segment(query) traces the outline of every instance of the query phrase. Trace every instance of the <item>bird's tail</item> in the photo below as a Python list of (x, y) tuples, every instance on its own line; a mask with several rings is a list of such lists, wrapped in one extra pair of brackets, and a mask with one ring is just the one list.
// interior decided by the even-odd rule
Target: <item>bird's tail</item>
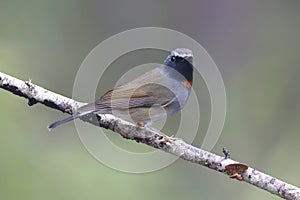
[(55, 122), (54, 122), (48, 126), (48, 130), (50, 131), (58, 126), (73, 120), (77, 118), (81, 117), (91, 112), (85, 112), (83, 113), (79, 113), (75, 114), (63, 119), (59, 120)]

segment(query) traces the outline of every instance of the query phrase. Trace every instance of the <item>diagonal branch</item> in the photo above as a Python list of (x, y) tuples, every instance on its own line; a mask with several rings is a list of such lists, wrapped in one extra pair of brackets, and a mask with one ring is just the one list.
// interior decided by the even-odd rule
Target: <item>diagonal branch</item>
[[(249, 183), (285, 199), (293, 200), (300, 199), (300, 190), (299, 188), (256, 170), (238, 162), (230, 159), (226, 156), (224, 157), (202, 150), (184, 142), (184, 141), (178, 138), (170, 137), (158, 131), (151, 128), (140, 127), (116, 117), (112, 115), (98, 115), (97, 120), (88, 118), (82, 119), (84, 120), (104, 128), (109, 129), (119, 134), (125, 138), (137, 141), (161, 150), (179, 157), (185, 160), (205, 166), (214, 170), (228, 175), (232, 178)], [(39, 86), (32, 84), (31, 81), (23, 81), (0, 72), (0, 87), (15, 94), (28, 99), (28, 105), (32, 106), (37, 103), (71, 114), (73, 110), (84, 104), (45, 89)], [(228, 153), (225, 149), (226, 154)]]

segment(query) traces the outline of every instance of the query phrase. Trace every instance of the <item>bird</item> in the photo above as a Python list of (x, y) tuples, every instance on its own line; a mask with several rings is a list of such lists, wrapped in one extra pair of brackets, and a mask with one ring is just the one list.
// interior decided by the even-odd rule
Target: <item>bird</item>
[(131, 81), (122, 85), (118, 86), (102, 95), (99, 99), (92, 103), (89, 103), (77, 109), (74, 114), (66, 118), (57, 121), (49, 125), (47, 129), (51, 130), (60, 125), (78, 118), (82, 118), (89, 115), (106, 114), (111, 114), (126, 120), (135, 122), (139, 127), (148, 126), (171, 115), (182, 109), (187, 101), (190, 94), (193, 80), (193, 54), (191, 50), (184, 48), (178, 48), (170, 52), (170, 53), (162, 64)]

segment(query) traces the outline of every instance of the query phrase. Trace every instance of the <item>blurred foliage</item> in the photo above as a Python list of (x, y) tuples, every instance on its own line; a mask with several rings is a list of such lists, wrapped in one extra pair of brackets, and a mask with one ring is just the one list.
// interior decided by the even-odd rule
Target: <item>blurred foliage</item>
[[(228, 102), (226, 123), (222, 134), (213, 151), (220, 154), (223, 146), (230, 148), (232, 157), (295, 185), (300, 186), (298, 168), (300, 147), (298, 143), (300, 138), (299, 131), (300, 110), (298, 105), (300, 101), (299, 79), (300, 69), (299, 43), (300, 27), (299, 1), (231, 1), (174, 1), (170, 2), (152, 1), (84, 1), (68, 0), (64, 1), (50, 0), (7, 1), (0, 0), (0, 71), (4, 72), (25, 80), (32, 78), (34, 83), (67, 96), (71, 96), (74, 79), (79, 66), (88, 53), (99, 43), (112, 35), (131, 28), (147, 26), (156, 26), (174, 29), (192, 37), (205, 47), (219, 67), (225, 82)], [(114, 199), (151, 199), (155, 198), (166, 199), (230, 199), (234, 198), (251, 199), (277, 199), (272, 195), (243, 183), (231, 180), (227, 177), (202, 167), (180, 160), (168, 167), (158, 171), (146, 174), (126, 174), (109, 168), (95, 160), (84, 148), (77, 135), (72, 123), (63, 126), (50, 134), (46, 128), (49, 123), (63, 117), (61, 113), (40, 105), (28, 107), (25, 100), (1, 90), (0, 119), (1, 130), (0, 149), (1, 160), (0, 169), (0, 199), (101, 199), (105, 198)], [(124, 141), (120, 136), (108, 136), (116, 143), (129, 146), (142, 146), (131, 141)], [(200, 147), (204, 136), (201, 130), (192, 144)], [(107, 79), (115, 79), (114, 75), (119, 72), (116, 66), (115, 73), (107, 73)], [(111, 88), (109, 84), (100, 88), (102, 92)], [(209, 120), (209, 115), (205, 112), (200, 115)]]

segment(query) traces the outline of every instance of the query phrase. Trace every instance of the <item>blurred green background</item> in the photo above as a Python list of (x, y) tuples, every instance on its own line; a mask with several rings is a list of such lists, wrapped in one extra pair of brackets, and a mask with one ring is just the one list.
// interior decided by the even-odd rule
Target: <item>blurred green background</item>
[[(222, 1), (137, 1), (83, 1), (67, 0), (63, 1), (47, 0), (8, 1), (0, 0), (0, 71), (17, 77), (24, 80), (32, 79), (37, 84), (64, 95), (71, 97), (74, 78), (81, 63), (88, 53), (100, 42), (113, 35), (131, 28), (150, 26), (165, 27), (185, 33), (199, 42), (213, 58), (220, 70), (226, 87), (228, 101), (226, 122), (223, 132), (213, 152), (220, 154), (223, 146), (229, 147), (233, 158), (238, 160), (290, 183), (300, 186), (299, 164), (300, 114), (299, 104), (300, 100), (299, 80), (300, 70), (299, 42), (300, 28), (300, 2), (271, 0), (259, 1), (240, 1), (236, 0)], [(109, 168), (95, 160), (83, 147), (72, 122), (49, 133), (46, 126), (50, 123), (67, 115), (40, 105), (28, 107), (26, 101), (0, 89), (1, 130), (0, 149), (0, 199), (105, 199), (155, 199), (233, 199), (276, 199), (277, 197), (249, 185), (230, 179), (226, 176), (203, 167), (180, 160), (168, 167), (155, 172), (144, 174), (127, 174)], [(130, 146), (143, 146), (131, 141), (126, 141), (114, 133), (112, 139), (118, 143)], [(200, 147), (203, 137), (201, 130), (192, 144)], [(98, 85), (105, 92), (111, 85)], [(111, 78), (114, 73), (108, 73)]]

